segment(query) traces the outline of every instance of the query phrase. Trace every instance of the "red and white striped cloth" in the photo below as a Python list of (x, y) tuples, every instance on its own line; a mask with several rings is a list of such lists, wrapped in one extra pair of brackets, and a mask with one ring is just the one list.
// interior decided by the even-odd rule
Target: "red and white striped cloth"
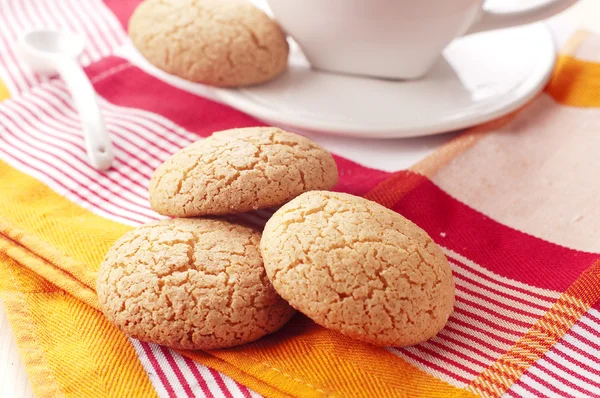
[[(77, 114), (70, 101), (64, 84), (58, 80), (49, 80), (14, 99), (0, 104), (0, 117), (3, 123), (0, 127), (0, 158), (44, 182), (79, 205), (107, 218), (132, 225), (137, 225), (157, 219), (158, 215), (150, 209), (147, 198), (147, 186), (153, 170), (175, 151), (200, 138), (157, 114), (136, 109), (116, 106), (106, 101), (100, 101), (116, 151), (116, 165), (107, 173), (99, 173), (88, 165)], [(169, 397), (200, 396), (255, 397), (259, 395), (222, 374), (192, 361), (166, 348), (132, 340), (141, 362), (160, 396)], [(124, 69), (128, 64), (120, 64), (92, 80), (98, 82)], [(264, 219), (256, 218), (248, 220), (264, 224)]]
[(134, 348), (155, 389), (160, 397), (217, 397), (221, 396), (231, 398), (258, 398), (260, 395), (239, 384), (227, 376), (205, 366), (199, 364), (164, 347), (131, 339)]
[(548, 310), (560, 295), (558, 292), (534, 287), (497, 275), (451, 250), (444, 250), (453, 269), (456, 288), (456, 301), (454, 313), (445, 328), (434, 338), (425, 343), (415, 346), (391, 350), (417, 366), (454, 385), (464, 387), (482, 372), (495, 362), (532, 326), (534, 322)]
[[(0, 114), (5, 122), (0, 133), (0, 157), (15, 167), (34, 176), (78, 204), (102, 216), (133, 225), (156, 219), (158, 215), (149, 208), (146, 187), (154, 168), (175, 151), (219, 129), (260, 124), (256, 120), (226, 107), (167, 86), (123, 60), (115, 57), (105, 59), (90, 70), (96, 88), (105, 99), (100, 102), (117, 152), (115, 167), (106, 173), (101, 173), (88, 166), (76, 114), (63, 83), (57, 79), (45, 82), (16, 98), (0, 105)], [(560, 296), (559, 290), (543, 289), (499, 275), (491, 267), (486, 268), (447, 247), (445, 251), (453, 268), (457, 290), (456, 309), (447, 326), (437, 337), (419, 346), (389, 349), (416, 366), (454, 385), (463, 387), (506, 352)], [(183, 396), (221, 394), (235, 396), (254, 394), (218, 372), (192, 362), (165, 348), (134, 341), (134, 347), (160, 396)], [(589, 315), (570, 331), (570, 337), (555, 347), (523, 377), (543, 389), (546, 383), (560, 383), (565, 392), (577, 390), (569, 384), (569, 370), (556, 358), (562, 354), (578, 353), (576, 365), (591, 376), (598, 365), (585, 353), (598, 348), (594, 342), (598, 335), (598, 326), (589, 326), (599, 318)], [(338, 158), (341, 172), (340, 188), (352, 186), (367, 190), (389, 173), (368, 169)], [(269, 212), (261, 211), (246, 216), (249, 222), (262, 225), (269, 216)], [(203, 114), (191, 119), (174, 107), (186, 102), (186, 109), (200, 109)], [(408, 216), (422, 225), (427, 224), (422, 211)], [(582, 380), (593, 392), (599, 383), (590, 377)], [(530, 386), (521, 382), (512, 387), (515, 394)], [(446, 233), (440, 232), (442, 245)]]
[(568, 333), (525, 373), (512, 387), (508, 392), (510, 396), (515, 397), (540, 395), (547, 396), (554, 396), (558, 390), (565, 397), (600, 396), (600, 346), (600, 311), (591, 308), (571, 329)]
[[(261, 124), (252, 118), (226, 107), (168, 86), (144, 73), (125, 60), (110, 56), (125, 40), (123, 15), (115, 16), (101, 0), (0, 0), (0, 75), (15, 98), (0, 104), (0, 158), (16, 168), (35, 177), (74, 202), (99, 215), (130, 225), (138, 225), (160, 217), (148, 207), (147, 186), (153, 170), (175, 151), (218, 130)], [(532, 238), (514, 231), (498, 233), (498, 226), (488, 219), (475, 219), (472, 210), (458, 204), (431, 183), (424, 183), (412, 196), (419, 195), (418, 200), (409, 197), (394, 208), (438, 238), (453, 268), (457, 290), (456, 309), (446, 328), (435, 338), (420, 346), (388, 349), (394, 354), (455, 386), (464, 387), (503, 355), (553, 304), (565, 289), (561, 279), (545, 288), (535, 287), (535, 268), (531, 275), (510, 276), (510, 263), (544, 264), (544, 260), (566, 258), (567, 249), (555, 248), (549, 254)], [(65, 27), (86, 35), (88, 47), (83, 59), (96, 89), (103, 98), (100, 102), (116, 152), (115, 166), (105, 174), (88, 166), (78, 118), (64, 84), (56, 79), (41, 79), (30, 72), (18, 59), (14, 45), (15, 38), (25, 29), (36, 26)], [(508, 392), (511, 396), (560, 394), (566, 396), (600, 395), (600, 364), (600, 311), (592, 309), (554, 346), (524, 374)], [(255, 397), (259, 395), (218, 372), (193, 362), (166, 348), (131, 340), (136, 352), (160, 397), (200, 396)], [(366, 193), (388, 176), (387, 172), (369, 169), (337, 156), (340, 173), (339, 189), (359, 195)], [(463, 248), (495, 240), (500, 235), (504, 240), (497, 245), (507, 253), (501, 260), (494, 250), (464, 255)], [(455, 230), (443, 229), (444, 211), (450, 208), (459, 220), (468, 219), (469, 223), (454, 220), (450, 224)], [(583, 252), (567, 272), (578, 273), (591, 257)], [(249, 221), (260, 225), (269, 217), (268, 211), (247, 215)], [(112, 0), (112, 8), (131, 7), (131, 2), (120, 4)], [(467, 244), (461, 241), (463, 234), (471, 239)]]
[[(117, 18), (101, 0), (0, 0), (0, 81), (4, 83), (14, 99), (0, 104), (0, 158), (39, 179), (77, 203), (103, 216), (134, 226), (159, 218), (149, 207), (147, 199), (147, 184), (154, 169), (174, 151), (196, 140), (197, 136), (158, 115), (131, 108), (124, 112), (125, 108), (115, 106), (106, 101), (101, 101), (104, 115), (116, 150), (116, 166), (107, 174), (99, 175), (88, 165), (78, 116), (71, 103), (67, 89), (59, 80), (42, 77), (33, 73), (19, 57), (17, 43), (19, 37), (29, 29), (44, 28), (66, 29), (84, 36), (86, 47), (79, 61), (85, 66), (109, 56), (126, 41), (127, 36)], [(155, 345), (134, 341), (133, 345), (159, 396), (170, 397), (201, 396), (254, 397), (260, 396), (220, 373), (187, 359), (172, 351)], [(123, 63), (96, 76), (94, 84), (131, 65)]]
[(83, 36), (86, 44), (85, 51), (80, 60), (83, 65), (88, 65), (112, 54), (114, 50), (123, 44), (127, 36), (116, 17), (101, 0), (0, 0), (0, 78), (6, 85), (10, 93), (14, 96), (24, 92), (40, 83), (46, 79), (34, 74), (20, 58), (18, 54), (18, 38), (28, 30), (39, 28), (57, 28), (69, 30)]

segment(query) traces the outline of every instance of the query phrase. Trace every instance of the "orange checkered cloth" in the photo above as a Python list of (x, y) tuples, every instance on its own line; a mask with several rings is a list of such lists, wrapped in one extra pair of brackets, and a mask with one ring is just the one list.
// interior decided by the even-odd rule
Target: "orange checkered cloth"
[[(397, 211), (427, 230), (445, 252), (453, 268), (457, 292), (456, 311), (438, 337), (417, 346), (380, 348), (358, 342), (322, 328), (299, 314), (282, 331), (240, 348), (209, 351), (176, 351), (128, 338), (107, 322), (99, 311), (94, 286), (96, 269), (111, 244), (128, 229), (158, 217), (147, 204), (147, 182), (154, 168), (174, 151), (217, 130), (261, 124), (245, 114), (169, 86), (118, 57), (107, 56), (103, 46), (117, 45), (124, 36), (118, 21), (131, 2), (107, 2), (117, 18), (99, 1), (89, 1), (89, 9), (65, 0), (54, 0), (68, 13), (79, 7), (84, 29), (109, 30), (91, 46), (86, 69), (102, 99), (101, 105), (118, 154), (114, 168), (105, 174), (88, 167), (76, 113), (63, 83), (56, 79), (42, 80), (18, 69), (10, 51), (0, 54), (0, 74), (13, 97), (0, 103), (0, 292), (36, 396), (259, 396), (469, 396), (600, 396), (600, 186), (594, 177), (600, 172), (600, 40), (583, 32), (575, 36), (559, 60), (548, 88), (522, 110), (495, 122), (469, 130), (410, 169), (392, 173), (371, 169), (337, 156), (341, 181), (335, 189), (364, 196)], [(268, 212), (247, 215), (254, 222), (264, 222)], [(7, 0), (1, 2), (17, 10), (21, 3)], [(28, 15), (24, 9), (14, 17), (23, 22)]]

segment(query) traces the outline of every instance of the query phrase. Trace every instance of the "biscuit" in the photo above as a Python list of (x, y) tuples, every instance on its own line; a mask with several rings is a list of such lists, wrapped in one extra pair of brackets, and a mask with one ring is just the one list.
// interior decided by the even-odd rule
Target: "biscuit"
[(166, 72), (194, 82), (223, 87), (243, 86), (261, 83), (273, 78), (286, 69), (289, 50), (285, 35), (277, 23), (246, 0), (146, 0), (137, 7), (129, 21), (129, 34), (134, 45), (143, 56), (152, 64)]
[(268, 277), (279, 294), (294, 307), (324, 327), (335, 330), (353, 338), (382, 346), (403, 346), (417, 344), (434, 336), (443, 328), (452, 312), (454, 303), (454, 283), (450, 266), (442, 251), (422, 229), (400, 215), (374, 202), (347, 194), (315, 191), (303, 194), (279, 209), (266, 224), (261, 243), (261, 250)]
[(281, 205), (305, 191), (332, 188), (337, 182), (338, 177), (336, 164), (331, 154), (307, 138), (272, 127), (258, 127), (228, 130), (215, 133), (209, 138), (195, 143), (175, 154), (156, 170), (150, 182), (149, 190), (151, 207), (157, 212), (167, 216), (184, 217), (236, 213)]
[(125, 234), (109, 251), (100, 267), (97, 279), (97, 290), (101, 309), (110, 321), (131, 337), (175, 348), (188, 349), (212, 349), (229, 347), (253, 341), (282, 327), (293, 315), (293, 309), (277, 295), (265, 274), (259, 250), (260, 233), (241, 225), (213, 219), (170, 219), (146, 225)]

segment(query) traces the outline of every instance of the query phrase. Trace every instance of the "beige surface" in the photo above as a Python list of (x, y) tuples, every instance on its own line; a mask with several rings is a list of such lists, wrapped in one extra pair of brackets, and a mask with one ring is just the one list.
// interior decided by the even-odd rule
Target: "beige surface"
[(543, 94), (510, 124), (483, 138), (439, 171), (432, 179), (441, 188), (462, 202), (504, 224), (552, 242), (580, 250), (600, 252), (600, 209), (598, 202), (600, 187), (595, 176), (600, 167), (600, 121), (597, 117), (597, 110), (558, 105), (548, 95)]
[(188, 80), (216, 86), (231, 87), (257, 84), (273, 78), (286, 68), (289, 49), (285, 36), (278, 24), (246, 0), (230, 0), (226, 2), (219, 0), (146, 0), (136, 9), (129, 22), (129, 34), (134, 45), (148, 61), (163, 70)]
[(596, 0), (581, 0), (576, 5), (562, 14), (559, 18), (564, 19), (565, 23), (566, 23), (583, 28), (595, 33), (600, 34), (600, 1)]
[(301, 195), (279, 209), (267, 223), (261, 242), (261, 250), (268, 275), (278, 293), (293, 306), (319, 324), (357, 339), (381, 346), (401, 346), (417, 344), (431, 338), (443, 328), (453, 310), (454, 300), (454, 283), (450, 266), (441, 250), (424, 231), (402, 216), (374, 202), (348, 194), (319, 191), (313, 191)]
[(175, 154), (157, 169), (150, 183), (150, 202), (154, 210), (164, 215), (180, 217), (237, 213), (281, 205), (305, 191), (331, 188), (338, 182), (337, 167), (331, 154), (307, 138), (275, 128), (267, 127), (228, 130), (215, 133), (210, 137), (193, 144)]
[(146, 225), (126, 233), (109, 251), (98, 272), (97, 290), (100, 306), (109, 320), (131, 337), (175, 348), (190, 349), (215, 349), (229, 347), (253, 341), (280, 328), (290, 319), (295, 311), (277, 295), (266, 276), (259, 250), (260, 233), (250, 228), (222, 220), (202, 219), (169, 219)]

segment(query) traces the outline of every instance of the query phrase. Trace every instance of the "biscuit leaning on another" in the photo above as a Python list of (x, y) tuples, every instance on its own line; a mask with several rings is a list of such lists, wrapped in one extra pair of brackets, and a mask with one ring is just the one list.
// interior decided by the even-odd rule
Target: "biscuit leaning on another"
[(100, 267), (97, 279), (97, 289), (100, 306), (109, 320), (129, 336), (175, 348), (190, 349), (210, 349), (230, 347), (253, 341), (282, 327), (293, 316), (294, 310), (277, 295), (266, 276), (259, 250), (260, 233), (247, 227), (221, 220), (207, 219), (172, 219), (149, 224), (128, 232), (113, 245)]
[(267, 223), (261, 241), (261, 250), (267, 274), (278, 293), (295, 308), (326, 328), (332, 329), (359, 340), (382, 346), (403, 346), (421, 343), (436, 335), (445, 325), (453, 310), (454, 300), (454, 283), (450, 266), (442, 251), (423, 230), (402, 216), (374, 202), (348, 194), (319, 191), (313, 191), (301, 195), (279, 209)]
[(187, 217), (238, 213), (281, 205), (306, 191), (332, 188), (338, 181), (337, 165), (329, 152), (307, 138), (272, 127), (255, 127), (228, 130), (215, 133), (207, 139), (197, 142), (179, 151), (156, 169), (149, 186), (149, 197), (152, 208), (160, 214), (177, 217)]
[(280, 74), (287, 66), (289, 50), (285, 35), (277, 23), (264, 13), (246, 0), (146, 0), (137, 7), (129, 21), (129, 34), (133, 44), (150, 63), (167, 72), (191, 81), (224, 87), (244, 86), (265, 82)]

